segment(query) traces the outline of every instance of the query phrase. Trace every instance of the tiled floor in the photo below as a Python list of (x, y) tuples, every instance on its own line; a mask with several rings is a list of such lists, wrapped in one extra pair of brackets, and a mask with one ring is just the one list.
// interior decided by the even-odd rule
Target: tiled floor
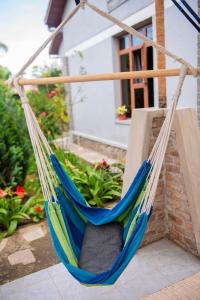
[(192, 276), (180, 281), (153, 294), (142, 299), (145, 300), (180, 300), (178, 299), (185, 300), (200, 300), (200, 272)]
[(168, 240), (164, 239), (151, 245), (141, 248), (115, 285), (110, 287), (93, 287), (91, 288), (83, 286), (74, 280), (61, 264), (56, 265), (44, 270), (32, 274), (4, 285), (0, 286), (0, 300), (30, 300), (34, 299), (41, 300), (92, 300), (90, 299), (99, 300), (130, 300), (140, 299), (145, 296), (153, 293), (178, 281), (194, 274), (200, 271), (200, 260), (186, 252)]

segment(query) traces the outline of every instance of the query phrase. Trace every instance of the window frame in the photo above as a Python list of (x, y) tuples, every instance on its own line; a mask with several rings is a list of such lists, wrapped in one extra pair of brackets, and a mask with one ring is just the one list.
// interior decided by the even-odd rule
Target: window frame
[[(118, 51), (119, 63), (120, 71), (122, 72), (121, 56), (127, 54), (129, 55), (129, 71), (134, 71), (134, 61), (133, 54), (134, 56), (134, 51), (141, 50), (141, 54), (142, 70), (147, 70), (147, 50), (149, 46), (145, 45), (144, 41), (141, 45), (134, 46), (132, 40), (133, 35), (126, 33), (124, 33), (118, 37)], [(131, 107), (131, 111), (136, 108), (135, 105), (135, 90), (138, 89), (143, 88), (144, 90), (144, 108), (148, 108), (149, 106), (148, 84), (148, 80), (146, 77), (142, 82), (136, 83), (138, 82), (134, 82), (134, 79), (128, 79), (130, 82)], [(126, 35), (128, 35), (129, 41), (129, 47), (124, 49), (120, 49), (120, 40)], [(145, 25), (138, 28), (139, 32), (141, 30), (144, 35), (147, 36), (147, 28), (152, 27), (152, 23), (149, 23)], [(121, 104), (123, 105), (123, 98), (122, 83), (122, 79), (120, 83)]]

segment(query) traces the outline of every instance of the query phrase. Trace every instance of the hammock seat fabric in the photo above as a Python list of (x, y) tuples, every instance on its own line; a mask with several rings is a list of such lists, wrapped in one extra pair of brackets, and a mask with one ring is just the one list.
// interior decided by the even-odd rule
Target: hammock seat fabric
[(114, 222), (104, 225), (96, 226), (90, 223), (87, 223), (84, 235), (83, 243), (81, 248), (81, 252), (80, 256), (79, 263), (80, 268), (95, 274), (98, 274), (106, 271), (111, 268), (117, 258), (122, 250), (123, 246), (123, 225), (119, 222)]
[[(70, 273), (81, 283), (89, 285), (111, 285), (116, 281), (136, 252), (141, 243), (148, 223), (149, 215), (145, 213), (138, 215), (138, 209), (141, 203), (140, 199), (143, 193), (146, 181), (150, 171), (151, 165), (148, 161), (144, 161), (133, 181), (128, 191), (121, 201), (112, 209), (98, 208), (90, 207), (85, 200), (67, 174), (65, 170), (53, 154), (51, 158), (52, 163), (61, 185), (56, 189), (58, 201), (46, 202), (45, 206), (48, 222), (54, 245), (58, 256)], [(108, 270), (98, 273), (90, 272), (82, 268), (83, 255), (82, 250), (85, 239), (87, 239), (87, 223), (100, 227), (105, 224), (112, 224), (112, 222), (119, 222), (119, 226), (123, 226), (121, 237), (122, 242), (122, 246), (117, 257), (112, 265)], [(104, 256), (105, 264), (109, 265), (110, 255)], [(91, 257), (91, 260), (98, 259), (97, 257)], [(90, 260), (90, 265), (94, 264)]]

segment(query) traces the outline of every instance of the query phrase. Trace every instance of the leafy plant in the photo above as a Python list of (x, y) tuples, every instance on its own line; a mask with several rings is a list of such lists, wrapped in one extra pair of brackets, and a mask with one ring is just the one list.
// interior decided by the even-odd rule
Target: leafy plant
[(35, 196), (40, 197), (41, 193), (42, 193), (41, 188), (40, 182), (37, 169), (36, 163), (34, 155), (31, 155), (30, 159), (29, 160), (29, 166), (28, 168), (26, 177), (24, 185), (27, 192), (30, 197)]
[(31, 149), (24, 117), (20, 101), (15, 97), (13, 95), (10, 88), (6, 87), (3, 83), (0, 82), (0, 124), (0, 187), (4, 188), (9, 186), (14, 187), (17, 185), (23, 185), (27, 170), (29, 162), (29, 156), (31, 152)]
[(116, 111), (118, 115), (124, 115), (128, 112), (127, 111), (126, 105), (121, 106), (117, 107)]
[(57, 150), (56, 153), (57, 156), (62, 163), (66, 169), (69, 175), (89, 204), (93, 206), (103, 207), (107, 201), (119, 200), (121, 195), (122, 187), (122, 172), (118, 169), (117, 173), (112, 173), (110, 170), (111, 166), (110, 166), (104, 161), (99, 164), (93, 166), (85, 162), (78, 158), (75, 154), (68, 152), (64, 152), (61, 150)]
[[(28, 97), (31, 105), (36, 114), (39, 123), (44, 133), (49, 140), (54, 139), (59, 136), (62, 132), (67, 130), (68, 117), (67, 113), (67, 109), (65, 99), (65, 94), (64, 85), (60, 84), (58, 85), (52, 84), (47, 86), (39, 86), (37, 90), (32, 90), (28, 91)], [(33, 72), (36, 77), (42, 77), (59, 76), (62, 72), (56, 68), (43, 67), (45, 68), (34, 67), (34, 72)]]
[(44, 218), (44, 201), (41, 195), (39, 196), (35, 196), (31, 197), (27, 200), (25, 200), (25, 191), (23, 187), (17, 185), (16, 191), (13, 191), (10, 187), (4, 190), (0, 189), (0, 239), (3, 237), (12, 235), (16, 230), (18, 225), (26, 220), (29, 220), (34, 222), (38, 222)]
[[(0, 206), (0, 225), (1, 237), (9, 236), (13, 234), (15, 232), (18, 225), (22, 220), (26, 219), (30, 219), (29, 215), (26, 212), (25, 206), (24, 206), (22, 197), (18, 196), (18, 192), (14, 192), (10, 189), (5, 190), (7, 191), (0, 190), (1, 191)], [(4, 196), (2, 197), (3, 192), (4, 192)]]
[(43, 196), (41, 195), (39, 196), (34, 196), (29, 199), (24, 205), (23, 210), (28, 214), (32, 221), (36, 223), (43, 219), (45, 214), (44, 207), (44, 203)]

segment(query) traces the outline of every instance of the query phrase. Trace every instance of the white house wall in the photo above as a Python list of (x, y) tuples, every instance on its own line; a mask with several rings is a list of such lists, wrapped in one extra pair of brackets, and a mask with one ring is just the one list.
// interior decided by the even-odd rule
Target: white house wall
[[(91, 9), (87, 8), (87, 9), (79, 11), (76, 16), (72, 18), (68, 24), (65, 27), (63, 31), (64, 38), (65, 50), (66, 51), (78, 45), (92, 37), (100, 33), (108, 28), (112, 27), (112, 23), (91, 10)], [(153, 0), (129, 0), (120, 6), (116, 9), (112, 11), (112, 15), (113, 15), (122, 20), (138, 12), (142, 9), (148, 6), (154, 2)], [(106, 0), (99, 0), (101, 1), (94, 0), (90, 0), (90, 3), (97, 5), (101, 9), (107, 11), (107, 7)], [(65, 16), (71, 12), (75, 5), (75, 0), (68, 0), (65, 11), (63, 16)]]
[[(71, 84), (71, 92), (74, 105), (73, 106), (73, 111), (74, 131), (81, 134), (86, 134), (92, 137), (97, 137), (101, 139), (109, 140), (122, 146), (127, 143), (128, 134), (127, 125), (116, 124), (115, 101), (116, 99), (114, 82), (110, 82), (95, 82), (79, 84)], [(79, 55), (73, 56), (69, 59), (69, 68), (71, 74), (80, 74), (80, 64), (89, 74), (100, 72), (100, 73), (113, 71), (112, 42), (112, 38), (110, 38), (97, 45), (84, 51), (82, 60)], [(119, 93), (117, 97), (119, 100)]]
[[(73, 104), (73, 131), (78, 135), (86, 137), (114, 145), (125, 148), (127, 144), (128, 138), (129, 121), (117, 122), (115, 111), (121, 100), (119, 82), (109, 82), (97, 82), (78, 84), (71, 84), (71, 92)], [(64, 29), (64, 37), (60, 53), (61, 56), (68, 55), (69, 75), (77, 75), (84, 71), (89, 74), (98, 73), (107, 73), (119, 70), (116, 40), (115, 37), (109, 36), (109, 30), (113, 25), (108, 21), (97, 15), (89, 9), (85, 9), (77, 14)], [(183, 57), (194, 65), (196, 65), (197, 47), (197, 33), (184, 17), (177, 10), (171, 1), (166, 0), (165, 21), (166, 43), (167, 48), (177, 54)], [(135, 1), (129, 0), (111, 13), (122, 20), (127, 18), (132, 21), (134, 26), (134, 15), (137, 22), (142, 20), (142, 15), (145, 19), (152, 17), (153, 30), (155, 36), (155, 11), (153, 1)], [(192, 78), (187, 78), (184, 88), (180, 106), (189, 106), (196, 107), (197, 97), (197, 82)], [(167, 80), (167, 99), (169, 104), (175, 85), (177, 79), (171, 78)], [(106, 1), (100, 1), (90, 0), (90, 2), (95, 4), (102, 9), (107, 10)], [(68, 0), (65, 13), (64, 15), (68, 14), (74, 6), (74, 0)], [(155, 107), (158, 103), (157, 79), (154, 80), (155, 99)], [(75, 54), (73, 48), (83, 44), (81, 55)], [(167, 59), (167, 67), (173, 68), (177, 66), (171, 59)], [(197, 11), (197, 0), (190, 0), (189, 2)], [(156, 53), (154, 50), (154, 66), (156, 69)], [(103, 33), (108, 34), (104, 39)], [(99, 36), (99, 42), (95, 38)]]
[[(193, 66), (197, 66), (197, 39), (198, 35), (197, 31), (186, 19), (177, 9), (174, 5), (165, 11), (165, 28), (166, 48), (168, 48), (181, 57), (190, 62)], [(179, 102), (179, 106), (184, 107), (192, 107), (197, 108), (197, 80), (191, 77), (187, 77), (185, 81), (181, 98)], [(178, 78), (167, 78), (167, 97), (168, 105), (170, 103), (176, 82)], [(174, 63), (171, 59), (167, 58), (167, 68), (174, 68), (179, 66), (179, 64)], [(197, 0), (189, 0), (188, 2), (193, 8), (197, 13)]]

